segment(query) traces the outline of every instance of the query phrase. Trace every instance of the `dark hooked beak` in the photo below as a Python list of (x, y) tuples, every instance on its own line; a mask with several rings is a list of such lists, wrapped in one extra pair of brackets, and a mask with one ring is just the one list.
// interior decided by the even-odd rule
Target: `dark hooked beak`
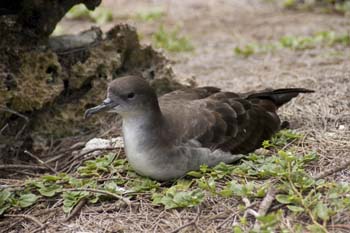
[(99, 112), (108, 110), (118, 105), (118, 104), (114, 102), (109, 98), (108, 98), (104, 100), (102, 104), (99, 105), (89, 109), (85, 111), (84, 118), (86, 119), (90, 117), (92, 115)]

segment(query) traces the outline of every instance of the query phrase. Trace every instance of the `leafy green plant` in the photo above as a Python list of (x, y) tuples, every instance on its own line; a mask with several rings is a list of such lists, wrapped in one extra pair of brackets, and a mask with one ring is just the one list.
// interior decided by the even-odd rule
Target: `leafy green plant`
[(284, 49), (300, 50), (311, 49), (320, 46), (335, 46), (336, 44), (340, 44), (346, 46), (350, 45), (350, 35), (346, 33), (347, 34), (337, 34), (331, 31), (325, 31), (321, 32), (317, 32), (310, 36), (291, 36), (289, 35), (281, 37), (278, 41), (268, 44), (259, 44), (255, 43), (247, 44), (243, 46), (238, 46), (234, 48), (234, 53), (239, 56), (248, 57), (254, 54), (272, 52), (277, 50)]
[(321, 11), (326, 13), (330, 13), (334, 12), (343, 14), (347, 14), (350, 10), (350, 2), (347, 0), (311, 0), (307, 1), (289, 0), (283, 0), (281, 5), (285, 8), (289, 9), (302, 10), (315, 11), (313, 10)]
[(101, 25), (112, 21), (113, 19), (113, 14), (111, 10), (107, 8), (103, 7), (97, 7), (94, 11), (90, 11), (86, 8), (84, 4), (78, 4), (73, 7), (69, 10), (65, 16), (66, 17), (70, 19), (87, 19)]
[(139, 179), (136, 179), (129, 182), (127, 184), (130, 188), (132, 192), (138, 192), (153, 191), (153, 192), (159, 188), (160, 184), (156, 181), (152, 180), (148, 178), (139, 177)]
[(220, 195), (224, 197), (240, 196), (241, 197), (264, 197), (266, 193), (267, 185), (262, 185), (252, 181), (250, 182), (243, 183), (241, 184), (234, 180), (227, 182), (226, 186), (220, 191)]
[(159, 8), (156, 8), (151, 10), (145, 11), (141, 11), (136, 14), (136, 19), (143, 21), (155, 21), (160, 19), (165, 16), (165, 13), (163, 9)]
[(184, 191), (180, 189), (177, 186), (173, 186), (163, 191), (163, 193), (154, 193), (152, 197), (154, 205), (155, 204), (160, 204), (164, 205), (165, 209), (178, 208), (189, 207), (193, 207), (198, 205), (202, 202), (204, 198), (204, 194), (202, 190), (198, 189), (197, 189), (190, 191)]
[[(102, 174), (110, 172), (113, 167), (112, 164), (115, 158), (115, 154), (111, 153), (104, 156), (98, 157), (97, 159), (93, 160), (89, 160), (84, 163), (84, 166), (79, 167), (78, 170), (81, 176), (101, 176)], [(125, 164), (125, 160), (119, 160), (115, 162), (117, 166)]]
[(300, 139), (301, 137), (301, 135), (292, 131), (293, 130), (282, 130), (278, 132), (270, 139), (264, 141), (263, 144), (262, 144), (265, 149), (268, 148), (278, 148), (283, 146), (286, 145), (294, 140)]
[(173, 30), (169, 31), (165, 29), (163, 25), (161, 25), (158, 29), (152, 36), (153, 43), (155, 47), (164, 49), (171, 52), (185, 52), (192, 51), (194, 48), (191, 44), (188, 38), (179, 35), (179, 29), (177, 28)]
[(12, 207), (20, 208), (20, 209), (28, 207), (36, 203), (36, 202), (39, 198), (39, 196), (25, 190), (22, 192), (18, 194), (15, 193), (5, 189), (4, 189), (0, 191), (0, 215), (1, 215), (7, 210)]
[(85, 191), (67, 191), (62, 194), (63, 202), (63, 210), (65, 213), (69, 213), (83, 198), (87, 198), (89, 196), (89, 192)]
[[(269, 150), (268, 154), (262, 154), (252, 153), (243, 158), (238, 164), (229, 164), (221, 163), (214, 167), (202, 165), (198, 171), (192, 171), (187, 174), (190, 179), (179, 179), (172, 185), (162, 183), (137, 175), (129, 165), (125, 159), (117, 159), (114, 154), (107, 154), (98, 158), (87, 161), (73, 174), (44, 175), (38, 178), (29, 180), (19, 189), (12, 190), (4, 189), (0, 191), (0, 215), (6, 212), (19, 211), (35, 204), (41, 199), (58, 199), (62, 200), (64, 212), (70, 213), (79, 202), (97, 203), (113, 199), (124, 200), (127, 204), (129, 197), (137, 198), (142, 195), (152, 200), (155, 205), (160, 205), (166, 209), (179, 208), (188, 208), (200, 205), (206, 197), (235, 198), (246, 201), (237, 205), (237, 224), (233, 228), (233, 232), (290, 232), (283, 225), (282, 219), (290, 216), (294, 225), (292, 230), (296, 232), (302, 232), (306, 230), (313, 232), (325, 232), (328, 224), (337, 213), (350, 211), (350, 182), (337, 183), (311, 177), (307, 171), (309, 163), (317, 159), (316, 154), (312, 152), (305, 154), (297, 153), (292, 144), (303, 136), (290, 130), (283, 130), (264, 143), (265, 148)], [(279, 210), (270, 212), (266, 215), (256, 217), (259, 228), (251, 228), (251, 219), (246, 216), (247, 202), (256, 203), (266, 196), (271, 185), (277, 190), (276, 201), (281, 204)], [(296, 223), (300, 219), (304, 219), (302, 223)]]
[(5, 211), (11, 207), (11, 197), (13, 194), (9, 191), (5, 189), (1, 190), (0, 191), (0, 215), (2, 215)]

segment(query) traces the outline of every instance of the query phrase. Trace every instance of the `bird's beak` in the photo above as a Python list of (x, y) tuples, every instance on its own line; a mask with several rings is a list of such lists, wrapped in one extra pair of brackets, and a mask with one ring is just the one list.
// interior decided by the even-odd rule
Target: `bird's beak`
[(108, 98), (104, 100), (102, 104), (99, 105), (89, 109), (85, 111), (84, 118), (86, 119), (90, 117), (92, 115), (99, 112), (106, 111), (118, 105), (118, 104), (114, 102), (109, 98)]

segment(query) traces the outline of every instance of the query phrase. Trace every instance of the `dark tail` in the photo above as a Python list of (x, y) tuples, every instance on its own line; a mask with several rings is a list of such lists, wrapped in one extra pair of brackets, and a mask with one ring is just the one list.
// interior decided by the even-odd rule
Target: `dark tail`
[(246, 99), (265, 99), (270, 100), (278, 107), (279, 107), (288, 102), (293, 98), (297, 96), (298, 96), (299, 93), (312, 93), (315, 91), (303, 88), (282, 88), (284, 89), (268, 90), (256, 93), (249, 94)]

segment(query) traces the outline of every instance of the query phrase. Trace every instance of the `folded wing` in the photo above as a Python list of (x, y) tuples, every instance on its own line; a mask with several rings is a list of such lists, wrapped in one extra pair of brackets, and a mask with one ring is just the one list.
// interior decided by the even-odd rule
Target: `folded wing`
[[(186, 90), (173, 92), (163, 96), (159, 100), (163, 113), (174, 125), (178, 126), (172, 133), (179, 144), (187, 142), (191, 140), (200, 143), (202, 147), (207, 147), (214, 150), (219, 149), (230, 152), (234, 154), (248, 153), (261, 146), (262, 141), (270, 138), (274, 133), (280, 129), (280, 120), (276, 112), (277, 108), (287, 102), (301, 93), (314, 92), (306, 89), (295, 88), (272, 90), (266, 90), (261, 92), (241, 94), (229, 92), (220, 92), (219, 88), (209, 87), (204, 87)], [(181, 119), (186, 119), (186, 122), (180, 122)], [(177, 117), (180, 113), (181, 117)]]

